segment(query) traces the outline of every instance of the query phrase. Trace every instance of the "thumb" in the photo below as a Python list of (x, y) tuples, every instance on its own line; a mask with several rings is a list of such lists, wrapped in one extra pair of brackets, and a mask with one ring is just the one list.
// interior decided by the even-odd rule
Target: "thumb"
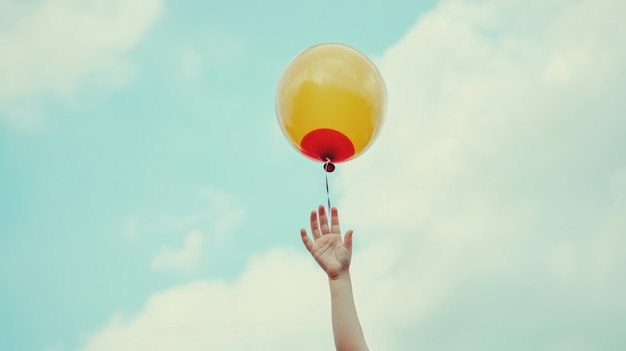
[(353, 230), (348, 230), (350, 231), (347, 231), (344, 237), (343, 244), (351, 253), (352, 249), (352, 240)]

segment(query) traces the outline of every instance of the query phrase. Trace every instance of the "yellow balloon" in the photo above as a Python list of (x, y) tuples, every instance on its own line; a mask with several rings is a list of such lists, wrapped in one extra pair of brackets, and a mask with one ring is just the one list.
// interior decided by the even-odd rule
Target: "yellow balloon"
[(276, 96), (276, 111), (282, 131), (293, 146), (306, 156), (317, 161), (338, 163), (352, 159), (363, 153), (372, 143), (378, 135), (382, 126), (386, 110), (386, 88), (381, 75), (373, 63), (364, 55), (355, 49), (342, 44), (328, 43), (311, 47), (297, 55), (287, 67), (279, 83)]

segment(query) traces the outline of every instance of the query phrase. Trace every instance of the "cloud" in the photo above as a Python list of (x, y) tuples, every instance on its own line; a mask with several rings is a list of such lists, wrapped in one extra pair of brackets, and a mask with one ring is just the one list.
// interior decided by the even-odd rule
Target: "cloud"
[(155, 257), (151, 263), (151, 267), (155, 270), (164, 272), (171, 271), (185, 273), (192, 273), (198, 268), (202, 255), (206, 240), (204, 236), (198, 231), (193, 231), (187, 235), (183, 247), (179, 249), (176, 249), (168, 247), (163, 248), (159, 254)]
[(3, 1), (0, 17), (0, 45), (3, 49), (0, 58), (0, 105), (7, 105), (20, 112), (23, 101), (42, 94), (70, 97), (82, 86), (92, 80), (98, 84), (113, 85), (123, 84), (134, 68), (126, 56), (133, 49), (162, 13), (163, 7), (161, 0), (109, 1), (42, 0), (37, 2)]
[(179, 70), (182, 76), (186, 78), (195, 78), (202, 77), (209, 69), (218, 70), (222, 70), (233, 67), (243, 58), (247, 48), (247, 45), (241, 37), (212, 28), (194, 32), (193, 37), (189, 38), (175, 47), (172, 53), (173, 58), (179, 62)]
[(88, 341), (83, 350), (87, 351), (110, 350), (185, 350), (189, 351), (214, 349), (241, 350), (267, 350), (271, 349), (308, 350), (329, 349), (333, 344), (327, 319), (329, 304), (323, 299), (309, 297), (325, 295), (324, 284), (321, 273), (309, 258), (290, 250), (275, 250), (258, 257), (252, 258), (245, 272), (237, 282), (231, 284), (220, 281), (197, 281), (158, 293), (150, 297), (142, 311), (135, 316), (128, 317), (121, 313), (115, 314), (107, 326)]
[(177, 241), (179, 236), (186, 235), (183, 245), (177, 248), (166, 246), (161, 247), (150, 262), (150, 267), (154, 270), (160, 272), (176, 272), (186, 274), (195, 273), (202, 262), (205, 254), (223, 249), (229, 242), (229, 236), (245, 218), (245, 211), (237, 205), (235, 200), (230, 194), (211, 186), (204, 186), (194, 191), (190, 197), (186, 195), (178, 206), (182, 207), (201, 208), (203, 210), (187, 213), (154, 212), (135, 216), (126, 220), (122, 227), (122, 232), (129, 240), (140, 241), (148, 245), (147, 237), (152, 243), (158, 238), (169, 241), (173, 238)]
[(130, 239), (139, 239), (148, 234), (164, 233), (168, 234), (185, 233), (196, 231), (200, 231), (207, 234), (209, 243), (214, 246), (221, 246), (227, 239), (227, 235), (233, 231), (245, 218), (245, 211), (239, 206), (231, 195), (221, 190), (211, 186), (205, 186), (196, 190), (180, 204), (181, 208), (189, 204), (193, 204), (195, 208), (203, 208), (199, 211), (181, 213), (159, 212), (153, 212), (135, 216), (126, 220), (121, 231)]
[[(419, 22), (380, 58), (380, 68), (389, 87), (389, 117), (375, 146), (364, 155), (339, 169), (335, 187), (347, 194), (341, 204), (344, 227), (356, 228), (353, 272), (357, 305), (370, 349), (393, 350), (425, 349), (438, 350), (615, 350), (625, 343), (619, 328), (625, 321), (626, 259), (621, 248), (626, 247), (626, 161), (621, 150), (626, 150), (625, 132), (626, 50), (622, 44), (626, 29), (621, 17), (626, 5), (619, 1), (492, 1), (445, 1), (420, 18)], [(131, 317), (118, 316), (90, 338), (83, 350), (257, 349), (261, 350), (332, 349), (328, 297), (318, 269), (303, 251), (275, 250), (257, 255), (237, 282), (199, 281), (152, 295), (143, 310)]]
[(226, 239), (226, 235), (230, 232), (240, 223), (244, 220), (245, 216), (244, 210), (236, 206), (232, 197), (216, 188), (207, 186), (200, 190), (200, 195), (205, 198), (211, 201), (212, 205), (211, 212), (216, 214), (213, 227), (214, 239), (214, 243), (217, 245), (221, 245)]
[[(598, 324), (610, 329), (624, 322), (626, 307), (619, 296), (626, 291), (622, 277), (626, 272), (626, 257), (615, 248), (626, 245), (626, 225), (623, 220), (625, 188), (620, 185), (626, 160), (617, 150), (626, 149), (624, 138), (626, 104), (617, 92), (626, 90), (626, 48), (617, 45), (626, 35), (626, 27), (615, 12), (626, 7), (617, 1), (487, 2), (447, 1), (421, 19), (418, 25), (384, 54), (380, 67), (389, 87), (389, 118), (377, 143), (367, 154), (342, 168), (341, 186), (348, 195), (341, 204), (347, 221), (358, 224), (364, 246), (362, 261), (377, 263), (364, 269), (368, 273), (358, 277), (359, 291), (364, 291), (363, 315), (379, 336), (374, 344), (383, 349), (491, 350), (502, 349), (614, 349), (623, 339), (616, 333), (600, 331)], [(383, 298), (390, 301), (383, 319), (377, 306)]]

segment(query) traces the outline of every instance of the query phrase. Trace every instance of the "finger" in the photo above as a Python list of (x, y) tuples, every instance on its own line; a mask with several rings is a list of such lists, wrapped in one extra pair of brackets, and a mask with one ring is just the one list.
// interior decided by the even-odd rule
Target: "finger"
[(320, 205), (318, 210), (319, 212), (319, 218), (321, 233), (322, 235), (331, 233), (328, 224), (328, 219), (323, 205)]
[(352, 240), (353, 230), (348, 230), (350, 231), (347, 231), (344, 237), (343, 244), (346, 249), (351, 252), (352, 250)]
[(301, 240), (302, 238), (303, 243), (309, 252), (311, 252), (312, 249), (314, 244), (313, 243), (309, 237), (305, 229), (302, 228), (300, 231), (301, 235)]
[(338, 211), (336, 207), (331, 208), (331, 233), (334, 233), (341, 234), (340, 226), (339, 224)]
[(321, 236), (319, 229), (318, 223), (317, 214), (315, 211), (311, 211), (310, 219), (311, 233), (312, 231), (313, 239), (315, 240), (319, 239)]

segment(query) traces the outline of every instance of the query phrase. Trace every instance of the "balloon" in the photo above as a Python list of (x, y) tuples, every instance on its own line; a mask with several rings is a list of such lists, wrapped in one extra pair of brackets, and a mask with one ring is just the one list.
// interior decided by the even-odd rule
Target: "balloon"
[(276, 95), (276, 110), (279, 123), (284, 134), (291, 144), (304, 155), (316, 161), (337, 163), (347, 161), (360, 155), (369, 147), (379, 134), (386, 110), (386, 89), (383, 79), (374, 64), (365, 56), (355, 49), (345, 45), (333, 43), (327, 43), (311, 47), (297, 55), (287, 67), (279, 83)]

